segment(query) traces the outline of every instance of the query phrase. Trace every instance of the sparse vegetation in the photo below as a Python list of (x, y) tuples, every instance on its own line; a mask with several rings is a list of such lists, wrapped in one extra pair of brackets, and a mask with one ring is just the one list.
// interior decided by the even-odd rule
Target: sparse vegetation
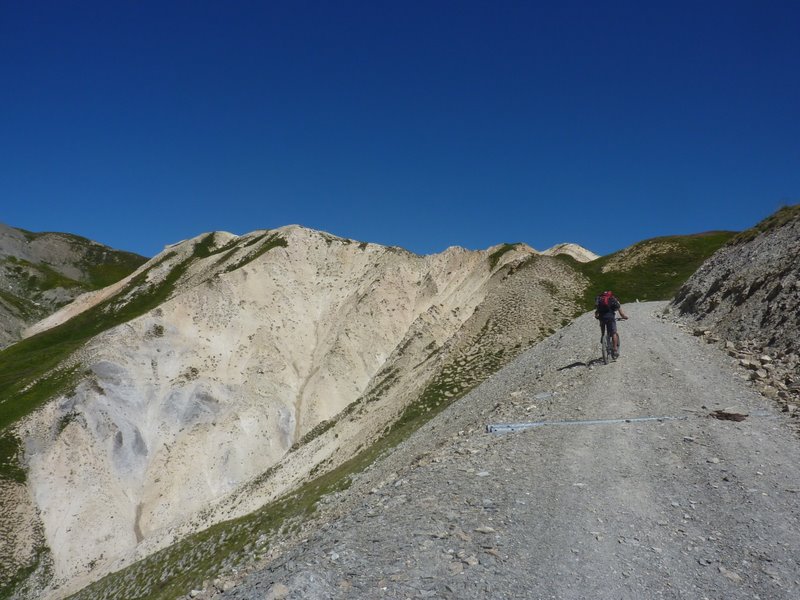
[(0, 584), (0, 599), (5, 600), (10, 598), (29, 597), (26, 592), (19, 593), (26, 588), (41, 589), (52, 579), (52, 558), (49, 548), (43, 543), (43, 535), (40, 531), (35, 535), (38, 539), (32, 559), (29, 563), (18, 568), (14, 574)]
[(57, 288), (63, 288), (67, 289), (76, 287), (87, 288), (85, 284), (62, 275), (46, 264), (35, 264), (23, 259), (14, 258), (13, 262), (14, 266), (14, 271), (17, 276), (17, 280), (23, 287), (28, 294), (32, 296), (41, 292)]
[(228, 266), (224, 271), (231, 272), (241, 268), (251, 262), (255, 260), (270, 250), (277, 247), (288, 247), (287, 241), (278, 234), (274, 234), (266, 234), (260, 237), (259, 241), (264, 240), (261, 246), (256, 250), (247, 255), (234, 264)]
[(0, 438), (0, 478), (23, 484), (26, 480), (26, 475), (25, 471), (19, 464), (20, 442), (16, 435), (11, 432), (4, 432)]
[(310, 430), (299, 440), (292, 446), (291, 450), (293, 451), (322, 435), (334, 426), (339, 420), (335, 418), (333, 419), (327, 419), (322, 421)]
[(544, 280), (540, 282), (542, 286), (550, 295), (555, 296), (558, 294), (558, 287), (555, 282), (548, 280)]
[(203, 237), (200, 241), (195, 244), (193, 252), (194, 256), (200, 258), (206, 258), (219, 252), (221, 250), (214, 248), (215, 236), (212, 232)]
[(507, 252), (511, 251), (515, 248), (521, 244), (517, 243), (503, 243), (502, 246), (490, 254), (488, 258), (490, 270), (494, 270), (500, 259)]
[[(39, 292), (57, 288), (81, 288), (87, 291), (105, 287), (122, 279), (146, 262), (146, 258), (133, 253), (115, 250), (96, 244), (85, 238), (69, 234), (56, 234), (68, 241), (82, 259), (75, 266), (86, 275), (78, 279), (73, 279), (58, 272), (53, 266), (41, 262), (36, 264), (12, 256), (4, 258), (8, 263), (16, 265), (16, 271), (19, 276), (27, 270), (28, 276), (28, 287), (30, 292)], [(42, 236), (55, 234), (37, 234), (20, 230), (30, 242)]]
[(79, 417), (78, 413), (74, 412), (69, 412), (61, 416), (57, 424), (57, 431), (60, 435), (68, 425), (76, 421)]
[(731, 245), (738, 245), (743, 244), (756, 238), (757, 236), (785, 225), (791, 221), (800, 219), (800, 204), (796, 204), (789, 206), (785, 206), (780, 209), (751, 228), (734, 236), (728, 243)]
[(40, 310), (30, 301), (19, 297), (9, 292), (0, 289), (0, 301), (4, 302), (15, 310), (20, 317), (27, 318), (31, 318), (35, 315), (40, 314)]
[(22, 229), (18, 229), (24, 236), (28, 242), (35, 240), (38, 236), (43, 235), (33, 232)]
[(80, 266), (87, 273), (89, 289), (100, 289), (117, 282), (128, 276), (145, 263), (148, 259), (139, 255), (127, 252), (117, 251), (110, 252), (104, 248), (91, 245)]
[(399, 370), (395, 368), (391, 368), (381, 373), (382, 377), (381, 379), (364, 398), (367, 403), (378, 401), (394, 384), (397, 380), (399, 375)]
[(237, 246), (232, 248), (226, 251), (215, 263), (215, 267), (219, 265), (223, 264), (229, 261), (238, 250)]

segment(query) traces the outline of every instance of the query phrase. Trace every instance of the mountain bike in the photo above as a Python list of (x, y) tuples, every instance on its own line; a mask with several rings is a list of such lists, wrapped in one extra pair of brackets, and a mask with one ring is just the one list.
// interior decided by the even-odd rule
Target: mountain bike
[[(605, 328), (601, 336), (601, 347), (602, 357), (604, 364), (608, 364), (610, 358), (611, 359), (616, 360), (619, 355), (619, 351), (621, 347), (621, 338), (617, 327), (618, 342), (616, 355), (613, 350), (613, 336), (608, 336), (606, 333), (608, 328)], [(618, 319), (615, 316), (614, 321), (618, 322), (627, 319), (622, 318)]]

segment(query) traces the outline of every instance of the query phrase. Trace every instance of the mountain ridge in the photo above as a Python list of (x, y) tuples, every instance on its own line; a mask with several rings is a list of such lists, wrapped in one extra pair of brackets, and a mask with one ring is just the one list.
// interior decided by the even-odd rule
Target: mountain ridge
[[(169, 248), (113, 288), (52, 316), (30, 339), (45, 335), (83, 315), (119, 310), (172, 278), (172, 289), (156, 307), (121, 325), (99, 333), (72, 357), (82, 374), (61, 402), (47, 404), (18, 429), (27, 449), (28, 487), (33, 488), (58, 582), (119, 556), (121, 548), (144, 548), (156, 532), (176, 525), (277, 463), (298, 441), (304, 446), (323, 433), (301, 442), (316, 427), (334, 418), (372, 387), (394, 396), (364, 403), (362, 417), (335, 426), (368, 444), (448, 361), (442, 348), (463, 349), (468, 378), (493, 371), (496, 357), (473, 354), (475, 349), (493, 344), (502, 352), (507, 342), (491, 342), (504, 326), (487, 320), (501, 316), (495, 308), (482, 317), (479, 308), (492, 288), (505, 285), (499, 272), (534, 258), (542, 268), (562, 271), (561, 286), (570, 271), (554, 260), (512, 247), (489, 268), (489, 252), (455, 248), (425, 258), (401, 250), (353, 242), (294, 226), (235, 237), (212, 232)], [(266, 491), (266, 500), (300, 481), (316, 464), (348, 457), (358, 443), (343, 447), (341, 442), (305, 451), (314, 457), (294, 461), (295, 473), (283, 485)], [(475, 385), (443, 377), (441, 394), (430, 401), (440, 403), (458, 392), (452, 386)], [(539, 325), (531, 321), (529, 339), (515, 326), (520, 350), (539, 337)], [(83, 457), (81, 472), (72, 469), (78, 447)], [(200, 447), (209, 458), (204, 465), (192, 459)], [(463, 333), (467, 342), (459, 342), (458, 332), (472, 320), (478, 324)], [(236, 516), (227, 509), (219, 518)]]
[(439, 253), (426, 255), (417, 255), (410, 251), (396, 246), (383, 246), (379, 244), (360, 242), (296, 224), (290, 224), (271, 230), (255, 230), (247, 234), (237, 235), (223, 231), (206, 232), (185, 240), (166, 245), (163, 251), (150, 259), (137, 270), (112, 286), (93, 292), (88, 293), (83, 297), (79, 297), (70, 305), (27, 328), (23, 333), (23, 337), (29, 337), (65, 321), (115, 294), (143, 270), (147, 270), (151, 265), (159, 262), (165, 255), (186, 244), (195, 241), (220, 238), (225, 241), (220, 246), (236, 241), (247, 240), (270, 231), (278, 235), (298, 231), (320, 235), (329, 240), (336, 240), (346, 244), (358, 244), (364, 247), (388, 248), (422, 257), (429, 256), (437, 256), (455, 252), (484, 252), (490, 255), (502, 255), (509, 249), (526, 254), (539, 254), (547, 256), (567, 255), (581, 262), (589, 262), (600, 257), (575, 243), (561, 243), (541, 252), (524, 243), (506, 244), (498, 244), (481, 251), (472, 251), (460, 246), (451, 246)]

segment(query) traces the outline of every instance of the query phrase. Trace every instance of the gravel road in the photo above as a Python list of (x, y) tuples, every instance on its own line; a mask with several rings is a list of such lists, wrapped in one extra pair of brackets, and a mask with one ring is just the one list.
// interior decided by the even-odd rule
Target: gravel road
[[(624, 306), (631, 319), (620, 324), (622, 357), (610, 365), (599, 364), (599, 328), (588, 314), (522, 356), (427, 425), (390, 455), (356, 478), (348, 491), (326, 499), (319, 514), (325, 521), (314, 532), (216, 598), (236, 599), (385, 598), (677, 599), (800, 598), (800, 442), (789, 418), (754, 390), (728, 355), (659, 317), (664, 303), (646, 303)], [(545, 425), (513, 433), (486, 433), (486, 424), (571, 420), (571, 424)], [(749, 415), (740, 422), (711, 418), (710, 412), (722, 409)], [(583, 423), (579, 422), (668, 416), (666, 420)]]

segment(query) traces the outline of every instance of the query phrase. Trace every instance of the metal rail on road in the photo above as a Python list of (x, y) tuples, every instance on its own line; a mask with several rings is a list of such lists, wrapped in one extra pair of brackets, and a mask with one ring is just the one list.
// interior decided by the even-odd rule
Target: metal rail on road
[(527, 429), (545, 426), (570, 425), (585, 425), (616, 424), (633, 423), (655, 421), (662, 421), (685, 420), (689, 418), (686, 416), (660, 416), (656, 417), (643, 417), (593, 420), (575, 420), (553, 421), (544, 421), (524, 423), (496, 424), (490, 424), (486, 426), (487, 433), (505, 433), (519, 431)]

